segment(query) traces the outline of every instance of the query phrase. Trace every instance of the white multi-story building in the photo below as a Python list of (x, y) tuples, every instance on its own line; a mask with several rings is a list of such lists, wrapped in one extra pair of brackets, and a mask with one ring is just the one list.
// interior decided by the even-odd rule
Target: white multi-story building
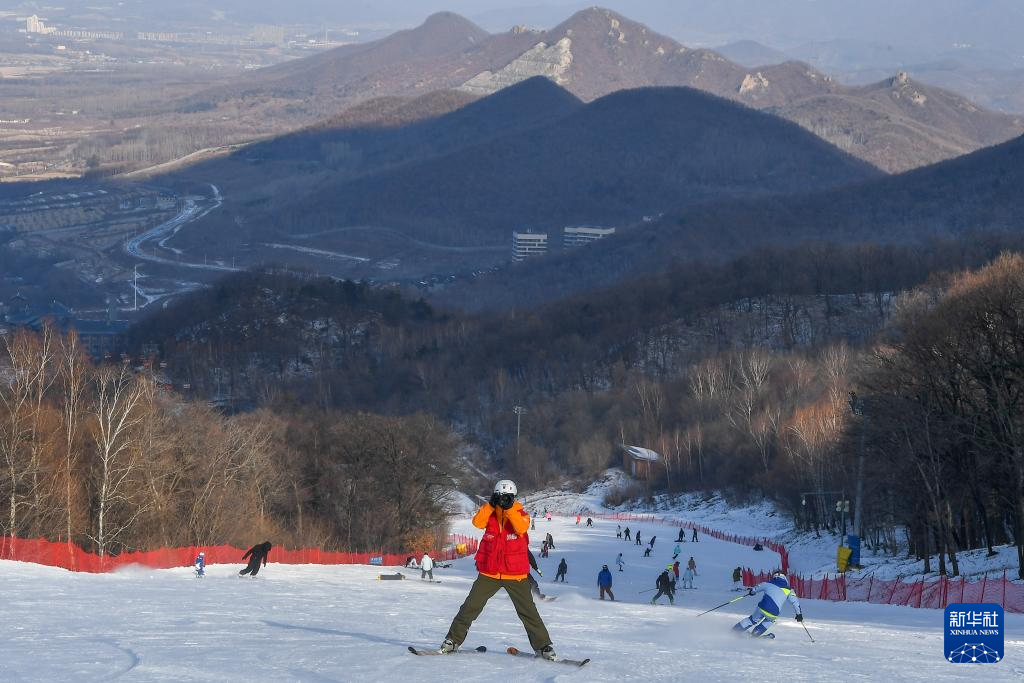
[(563, 243), (565, 247), (576, 247), (585, 245), (599, 240), (614, 234), (616, 230), (614, 227), (608, 228), (604, 228), (589, 226), (574, 226), (564, 228), (563, 237)]
[(546, 254), (548, 249), (548, 235), (544, 233), (520, 232), (513, 232), (513, 261), (522, 261), (527, 258)]
[(46, 28), (44, 24), (37, 15), (32, 15), (26, 19), (26, 31), (30, 34), (37, 34), (46, 33)]

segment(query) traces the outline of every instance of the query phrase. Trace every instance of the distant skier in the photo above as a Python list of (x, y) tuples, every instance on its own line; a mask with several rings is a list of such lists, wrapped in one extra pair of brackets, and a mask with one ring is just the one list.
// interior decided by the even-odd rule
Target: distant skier
[(781, 572), (774, 572), (769, 582), (764, 582), (748, 591), (748, 595), (752, 596), (760, 594), (764, 595), (750, 616), (737, 623), (733, 628), (738, 632), (743, 632), (749, 629), (751, 637), (775, 637), (774, 633), (768, 633), (780, 615), (782, 605), (787, 602), (791, 603), (795, 613), (795, 617), (798, 622), (803, 622), (802, 609), (795, 593), (790, 587), (785, 574)]
[(617, 557), (616, 562), (616, 563), (618, 565), (618, 569), (621, 573), (623, 571), (624, 563), (623, 554), (620, 552)]
[(621, 525), (617, 525), (616, 538), (621, 539), (622, 537), (622, 527)]
[(742, 590), (742, 584), (741, 586), (742, 576), (742, 567), (737, 567), (733, 570), (732, 577), (733, 583), (734, 585), (733, 590), (736, 591)]
[(432, 570), (434, 566), (434, 562), (428, 553), (424, 553), (420, 562), (421, 576), (421, 580), (429, 578), (430, 582), (434, 580)]
[(560, 580), (564, 583), (567, 570), (567, 564), (564, 558), (562, 558), (559, 564), (556, 572), (556, 576), (554, 580), (556, 582)]
[(677, 560), (671, 565), (673, 573), (676, 580), (679, 580), (680, 572), (679, 568), (680, 564)]
[(604, 565), (598, 576), (598, 582), (600, 598), (603, 601), (606, 592), (613, 602), (615, 598), (611, 590), (612, 586), (612, 575), (607, 565)]
[(541, 557), (546, 559), (549, 555), (549, 547), (546, 540), (542, 543), (541, 552)]
[(586, 521), (586, 526), (589, 527), (593, 527), (593, 521), (591, 517), (588, 517)]
[(578, 514), (576, 517), (576, 525), (579, 526), (581, 521), (581, 515)]
[(699, 542), (698, 533), (696, 526), (693, 530), (692, 535), (692, 539), (690, 539), (694, 542)]
[(656, 535), (652, 536), (649, 542), (649, 546), (652, 550), (653, 549), (656, 539)]
[(652, 549), (650, 547), (646, 547), (644, 551), (643, 557), (645, 558), (650, 557)]
[(693, 556), (691, 556), (687, 564), (687, 568), (692, 571), (694, 575), (697, 575), (697, 567)]
[(687, 589), (694, 589), (693, 583), (694, 573), (688, 566), (683, 574), (682, 579), (682, 588)]
[(676, 541), (677, 543), (681, 543), (686, 541), (685, 536), (685, 529), (682, 527), (680, 527), (678, 536), (677, 537)]
[(753, 547), (754, 552), (755, 551), (763, 551), (763, 547), (761, 543), (757, 541)]
[(205, 575), (205, 552), (200, 551), (194, 562), (194, 567), (197, 578), (203, 578)]
[(553, 537), (550, 533), (546, 533), (546, 541), (550, 550), (554, 550), (556, 547), (553, 541)]
[(631, 534), (629, 527), (626, 527), (624, 531), (624, 538), (627, 542), (631, 540), (630, 532)]
[(263, 543), (255, 545), (244, 554), (242, 560), (249, 558), (248, 566), (239, 572), (239, 576), (248, 574), (254, 577), (258, 574), (261, 564), (265, 567), (267, 563), (267, 557), (273, 545), (268, 540)]
[(552, 520), (552, 515), (550, 512), (546, 512), (545, 514), (546, 518), (546, 521), (550, 523)]
[(636, 532), (635, 539), (635, 544), (638, 545), (642, 545), (641, 538), (641, 534), (639, 530)]
[(480, 508), (473, 519), (473, 526), (485, 530), (476, 554), (476, 567), (479, 573), (469, 593), (454, 619), (438, 652), (445, 654), (455, 652), (464, 641), (472, 624), (495, 593), (504, 588), (526, 630), (531, 644), (537, 655), (553, 661), (556, 657), (549, 635), (534, 602), (528, 577), (530, 572), (528, 538), (530, 519), (522, 504), (515, 500), (517, 489), (513, 481), (501, 480), (495, 485), (491, 499)]
[(681, 552), (681, 548), (679, 543), (678, 543), (674, 546), (673, 553), (673, 560), (674, 560), (679, 556)]
[(658, 591), (651, 601), (651, 605), (656, 604), (658, 599), (663, 595), (667, 596), (671, 602), (669, 603), (674, 605), (674, 584), (671, 580), (668, 571), (663, 571), (659, 576), (656, 582), (656, 587)]

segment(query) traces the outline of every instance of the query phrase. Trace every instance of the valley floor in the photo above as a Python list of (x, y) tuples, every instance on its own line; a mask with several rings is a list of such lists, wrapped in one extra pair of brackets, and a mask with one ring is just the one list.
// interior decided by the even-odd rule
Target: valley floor
[[(594, 528), (576, 527), (573, 518), (538, 521), (533, 544), (535, 553), (543, 532), (551, 531), (557, 547), (542, 563), (541, 589), (559, 599), (539, 605), (560, 655), (594, 660), (584, 669), (513, 658), (501, 653), (507, 645), (529, 646), (509, 600), (501, 593), (489, 604), (470, 633), (466, 646), (485, 645), (492, 651), (481, 655), (416, 658), (405, 651), (407, 644), (431, 649), (441, 642), (475, 575), (471, 558), (434, 572), (441, 583), (421, 583), (416, 571), (402, 570), (410, 581), (377, 582), (378, 567), (268, 566), (255, 580), (235, 576), (240, 566), (211, 566), (205, 579), (194, 579), (189, 568), (159, 571), (138, 569), (103, 575), (78, 574), (22, 563), (0, 562), (4, 601), (0, 616), (0, 681), (383, 681), (680, 681), (960, 680), (979, 672), (989, 680), (1012, 680), (1024, 675), (1024, 615), (1007, 615), (1005, 660), (978, 672), (944, 661), (941, 611), (873, 605), (803, 601), (813, 643), (788, 613), (780, 620), (775, 641), (755, 641), (730, 634), (731, 626), (754, 607), (749, 599), (697, 619), (696, 614), (733, 597), (730, 571), (738, 565), (769, 569), (777, 563), (777, 555), (707, 538), (683, 545), (682, 564), (692, 555), (698, 565), (697, 590), (681, 590), (676, 606), (648, 604), (656, 576), (671, 558), (676, 529), (642, 524), (643, 539), (658, 534), (652, 558), (643, 558), (641, 548), (615, 539), (615, 524), (598, 520)], [(604, 563), (613, 569), (615, 602), (597, 601), (596, 574)], [(566, 584), (551, 583), (562, 556), (570, 567)], [(618, 553), (623, 551), (626, 571), (614, 571)], [(469, 522), (461, 521), (454, 531), (472, 533)]]

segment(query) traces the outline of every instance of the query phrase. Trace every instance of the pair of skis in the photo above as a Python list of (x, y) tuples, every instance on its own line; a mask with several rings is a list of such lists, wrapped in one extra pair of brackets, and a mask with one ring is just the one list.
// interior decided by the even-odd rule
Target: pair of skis
[[(588, 658), (583, 660), (577, 660), (558, 658), (554, 660), (544, 660), (544, 661), (581, 667), (592, 661)], [(521, 651), (514, 647), (507, 647), (506, 653), (514, 656), (523, 657), (534, 659), (544, 659), (537, 655)], [(414, 655), (423, 656), (429, 656), (447, 654), (436, 650), (424, 650), (409, 646), (408, 651)], [(484, 646), (480, 646), (474, 649), (462, 650), (455, 650), (452, 654), (469, 654), (486, 653), (488, 649)]]

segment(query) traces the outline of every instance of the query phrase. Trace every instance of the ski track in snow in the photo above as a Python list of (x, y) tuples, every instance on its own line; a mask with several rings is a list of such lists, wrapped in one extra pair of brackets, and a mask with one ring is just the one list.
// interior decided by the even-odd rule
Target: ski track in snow
[[(778, 622), (775, 641), (756, 641), (730, 633), (731, 626), (755, 606), (747, 599), (696, 619), (698, 613), (734, 597), (730, 573), (736, 565), (767, 569), (778, 563), (777, 555), (707, 538), (682, 544), (682, 565), (692, 554), (698, 566), (697, 590), (680, 591), (676, 606), (647, 604), (656, 576), (671, 559), (677, 528), (640, 523), (643, 539), (658, 535), (652, 558), (642, 558), (642, 548), (614, 538), (615, 523), (599, 520), (592, 529), (575, 525), (575, 518), (558, 518), (550, 523), (538, 519), (531, 540), (535, 555), (544, 532), (551, 531), (557, 548), (541, 562), (541, 589), (559, 599), (538, 604), (560, 656), (593, 659), (583, 670), (506, 656), (506, 646), (530, 647), (509, 600), (499, 592), (471, 629), (465, 647), (487, 645), (487, 654), (444, 657), (413, 657), (405, 646), (430, 648), (438, 646), (475, 577), (472, 559), (457, 561), (451, 569), (436, 569), (442, 584), (420, 583), (418, 570), (402, 570), (410, 580), (380, 583), (375, 576), (395, 569), (364, 566), (288, 566), (271, 563), (254, 579), (236, 577), (240, 565), (209, 565), (207, 579), (194, 579), (190, 568), (156, 571), (133, 569), (100, 575), (77, 574), (26, 563), (0, 561), (0, 583), (5, 600), (0, 615), (0, 681), (250, 682), (405, 681), (454, 680), (460, 683), (538, 681), (795, 681), (860, 680), (960, 681), (980, 674), (987, 680), (1019, 680), (1024, 661), (1024, 615), (1007, 615), (1005, 660), (977, 670), (943, 660), (942, 611), (867, 604), (802, 600), (813, 645), (789, 611)], [(597, 600), (596, 575), (603, 563), (612, 567), (617, 603)], [(568, 564), (567, 584), (551, 582), (562, 556)], [(479, 534), (464, 519), (455, 525), (456, 533)], [(624, 552), (625, 572), (615, 571), (616, 553)]]

